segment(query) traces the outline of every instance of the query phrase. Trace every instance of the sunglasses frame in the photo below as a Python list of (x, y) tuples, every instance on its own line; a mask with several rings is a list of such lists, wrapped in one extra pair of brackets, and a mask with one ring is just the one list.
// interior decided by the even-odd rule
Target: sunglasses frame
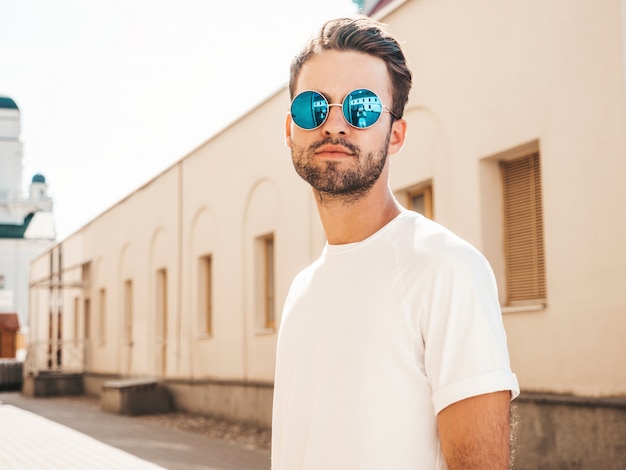
[[(291, 116), (292, 122), (299, 128), (306, 131), (310, 131), (318, 129), (327, 121), (331, 106), (332, 107), (341, 107), (341, 114), (346, 123), (355, 129), (364, 130), (372, 127), (379, 122), (384, 110), (388, 111), (395, 119), (399, 119), (387, 106), (383, 104), (379, 96), (373, 91), (367, 88), (357, 88), (347, 93), (344, 97), (341, 103), (329, 103), (327, 98), (320, 92), (315, 90), (304, 90), (296, 95), (291, 102), (289, 113)], [(365, 91), (371, 93), (379, 102), (382, 110), (375, 121), (371, 124), (364, 127), (360, 127), (353, 124), (346, 118), (344, 111), (345, 103), (349, 96), (360, 91)], [(293, 112), (292, 112), (295, 101), (305, 93), (314, 93), (320, 96), (326, 104), (327, 110), (325, 117), (317, 126), (310, 128), (300, 126), (293, 117)]]

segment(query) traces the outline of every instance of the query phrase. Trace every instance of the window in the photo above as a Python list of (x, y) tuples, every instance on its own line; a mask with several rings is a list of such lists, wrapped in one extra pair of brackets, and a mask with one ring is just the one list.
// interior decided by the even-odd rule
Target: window
[(88, 340), (91, 336), (90, 329), (90, 299), (86, 298), (84, 301), (83, 319), (83, 337)]
[(159, 373), (164, 377), (167, 369), (167, 341), (168, 301), (167, 278), (167, 270), (164, 267), (156, 272), (156, 332), (156, 337), (159, 350), (157, 357), (160, 365), (158, 369)]
[(123, 322), (124, 326), (124, 341), (127, 346), (132, 346), (133, 342), (133, 282), (131, 279), (127, 279), (124, 283), (124, 318)]
[[(81, 265), (81, 282), (84, 301), (83, 299), (83, 338), (87, 340), (91, 337), (91, 333), (90, 314), (91, 314), (90, 296), (91, 288), (90, 290), (91, 270), (91, 262), (86, 262)], [(78, 308), (79, 307), (75, 307), (77, 312)]]
[(433, 220), (432, 186), (430, 185), (413, 190), (409, 190), (409, 198), (410, 202), (409, 207), (410, 209), (423, 215)]
[(167, 333), (167, 269), (159, 269), (157, 272), (156, 293), (157, 329), (157, 337), (164, 341)]
[(395, 192), (395, 196), (402, 205), (407, 208), (423, 215), (431, 219), (434, 219), (432, 183), (430, 182), (423, 182), (408, 188)]
[(528, 156), (501, 162), (501, 166), (504, 194), (504, 234), (506, 289), (506, 305), (511, 307), (529, 305), (544, 304), (546, 299), (546, 284), (543, 233), (542, 194), (540, 166), (540, 157), (537, 151)]
[(80, 323), (80, 297), (76, 296), (74, 297), (73, 314), (74, 312), (73, 319), (73, 337), (75, 345), (80, 339), (80, 327), (79, 329)]
[(201, 332), (204, 335), (211, 335), (213, 326), (212, 323), (212, 257), (208, 255), (199, 258), (198, 288), (199, 298), (199, 317)]
[(98, 324), (99, 329), (98, 334), (99, 342), (102, 347), (106, 342), (106, 289), (102, 288), (99, 291), (99, 326)]
[(91, 278), (91, 262), (87, 262), (82, 264), (81, 269), (82, 267), (82, 273), (81, 277), (84, 286), (88, 286), (87, 285)]
[(261, 312), (258, 316), (261, 328), (268, 329), (275, 329), (275, 268), (274, 253), (275, 247), (273, 233), (257, 238), (256, 243), (257, 278), (256, 282), (257, 288), (257, 310)]

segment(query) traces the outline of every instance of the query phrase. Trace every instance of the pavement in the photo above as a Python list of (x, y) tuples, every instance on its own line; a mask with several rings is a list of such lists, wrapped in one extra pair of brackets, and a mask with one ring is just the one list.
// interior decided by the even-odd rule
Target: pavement
[(16, 392), (2, 392), (0, 396), (0, 469), (5, 470), (58, 470), (113, 470), (270, 470), (270, 453), (263, 450), (251, 450), (237, 444), (211, 439), (204, 435), (167, 428), (156, 423), (101, 411), (98, 405), (82, 401), (57, 398), (28, 398)]

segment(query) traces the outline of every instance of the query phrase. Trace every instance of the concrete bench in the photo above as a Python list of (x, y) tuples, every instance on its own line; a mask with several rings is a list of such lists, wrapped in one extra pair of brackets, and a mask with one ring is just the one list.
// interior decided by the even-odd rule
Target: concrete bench
[(65, 373), (61, 371), (40, 371), (35, 375), (30, 373), (25, 375), (22, 388), (22, 394), (29, 397), (75, 396), (84, 394), (84, 378), (82, 373)]
[(100, 399), (100, 406), (102, 410), (114, 413), (126, 415), (135, 415), (165, 413), (173, 410), (171, 395), (166, 387), (153, 378), (131, 378), (127, 379), (112, 380), (104, 382)]

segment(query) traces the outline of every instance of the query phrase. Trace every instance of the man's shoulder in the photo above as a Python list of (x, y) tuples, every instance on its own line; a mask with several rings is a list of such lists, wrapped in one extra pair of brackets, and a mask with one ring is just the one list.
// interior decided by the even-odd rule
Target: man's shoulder
[(393, 241), (400, 256), (411, 258), (418, 257), (423, 262), (431, 262), (440, 267), (447, 265), (451, 266), (484, 264), (486, 260), (480, 251), (469, 242), (446, 227), (420, 214), (407, 210), (403, 215), (402, 220), (393, 236)]

